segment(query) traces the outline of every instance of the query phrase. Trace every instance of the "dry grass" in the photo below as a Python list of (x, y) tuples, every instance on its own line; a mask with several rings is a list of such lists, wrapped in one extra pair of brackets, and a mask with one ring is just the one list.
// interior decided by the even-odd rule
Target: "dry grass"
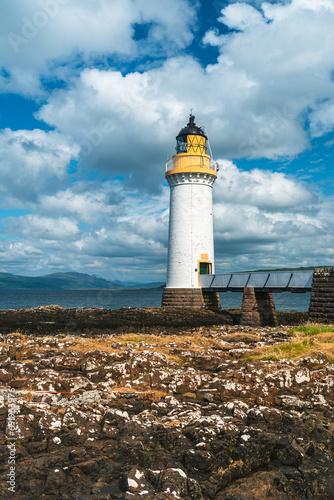
[(166, 392), (159, 390), (142, 390), (134, 388), (115, 386), (108, 392), (115, 393), (120, 397), (122, 396), (122, 393), (131, 394), (137, 394), (145, 398), (153, 399), (155, 401), (159, 401), (163, 399), (167, 394)]
[[(193, 333), (187, 332), (183, 335), (158, 335), (129, 333), (122, 335), (113, 335), (97, 339), (73, 336), (55, 337), (59, 342), (64, 343), (68, 342), (73, 344), (60, 349), (69, 354), (70, 350), (83, 356), (90, 351), (101, 351), (107, 353), (121, 353), (130, 345), (134, 345), (136, 354), (153, 347), (154, 352), (164, 354), (170, 363), (186, 364), (184, 360), (185, 356), (184, 351), (196, 353), (211, 349), (228, 350), (234, 346), (224, 346), (222, 342), (228, 342), (232, 344), (243, 342), (251, 344), (260, 340), (261, 336), (256, 331), (248, 333), (237, 332), (213, 338), (203, 335), (198, 331)], [(251, 352), (246, 359), (276, 360), (285, 358), (296, 359), (309, 356), (316, 357), (319, 352), (324, 352), (334, 363), (334, 325), (318, 325), (309, 323), (302, 326), (291, 329), (289, 341), (274, 346), (255, 349)], [(33, 352), (41, 352), (51, 349), (42, 344), (44, 338), (39, 336), (37, 345), (32, 344), (26, 345), (27, 337), (18, 332), (14, 332), (15, 338), (13, 358), (27, 361)], [(112, 343), (118, 343), (119, 347), (113, 347)], [(140, 342), (147, 344), (139, 347)], [(8, 345), (8, 343), (1, 343), (0, 345)], [(57, 347), (50, 348), (59, 351)]]
[(244, 343), (251, 342), (256, 342), (260, 341), (261, 337), (259, 334), (254, 334), (244, 333), (240, 332), (242, 333), (235, 333), (224, 335), (221, 339), (228, 342), (246, 342)]
[[(216, 341), (200, 337), (200, 335), (192, 336), (188, 335), (182, 336), (163, 336), (139, 334), (131, 334), (112, 336), (106, 338), (98, 339), (67, 336), (58, 340), (62, 343), (68, 342), (72, 344), (66, 347), (58, 348), (52, 345), (51, 347), (43, 345), (44, 337), (38, 337), (36, 344), (32, 343), (26, 346), (26, 338), (22, 335), (18, 333), (14, 344), (9, 344), (5, 342), (0, 343), (0, 346), (9, 346), (13, 349), (12, 358), (16, 360), (20, 360), (29, 361), (32, 354), (51, 350), (63, 351), (69, 354), (69, 350), (75, 352), (82, 356), (91, 351), (101, 351), (108, 354), (115, 353), (121, 353), (130, 345), (134, 345), (136, 354), (148, 349), (148, 347), (153, 347), (155, 352), (163, 354), (167, 356), (169, 362), (180, 362), (180, 357), (176, 354), (169, 354), (172, 349), (176, 348), (184, 350), (201, 351), (213, 347)], [(113, 347), (112, 343), (119, 343), (120, 347)], [(145, 342), (146, 345), (139, 347), (139, 342)], [(189, 347), (183, 344), (190, 340)], [(172, 343), (177, 347), (166, 347)]]
[[(154, 352), (160, 353), (166, 355), (169, 362), (180, 362), (181, 358), (176, 354), (170, 354), (171, 349), (178, 349), (187, 350), (195, 352), (201, 352), (206, 349), (222, 347), (216, 340), (204, 338), (199, 335), (169, 336), (160, 336), (149, 334), (133, 334), (129, 333), (124, 335), (111, 336), (100, 340), (83, 338), (78, 337), (72, 338), (63, 338), (61, 342), (71, 341), (76, 343), (68, 348), (83, 355), (90, 351), (100, 350), (106, 353), (122, 353), (129, 345), (133, 345), (136, 349), (136, 354), (147, 350), (149, 346), (154, 348)], [(112, 343), (120, 343), (121, 347), (112, 347)], [(172, 342), (177, 347), (168, 347)], [(142, 341), (148, 345), (139, 346)], [(190, 341), (188, 346), (183, 344)]]
[(9, 334), (10, 337), (14, 336), (23, 341), (27, 340), (27, 339), (26, 335), (25, 335), (20, 332), (13, 332)]
[(123, 393), (121, 392), (128, 393), (142, 393), (145, 391), (138, 389), (121, 386), (115, 385), (117, 386), (113, 386), (112, 389), (109, 390), (109, 392), (116, 392)]
[(32, 402), (33, 400), (33, 394), (32, 392), (28, 392), (22, 395), (22, 399), (23, 399), (28, 402)]
[[(117, 353), (122, 354), (127, 347), (131, 346), (135, 347), (135, 354), (138, 354), (148, 349), (152, 349), (156, 352), (165, 355), (170, 363), (177, 363), (181, 366), (186, 365), (185, 358), (186, 358), (185, 351), (196, 354), (210, 349), (213, 350), (228, 351), (232, 348), (234, 343), (243, 342), (253, 342), (257, 341), (261, 338), (256, 332), (246, 333), (233, 333), (226, 335), (222, 334), (217, 337), (217, 332), (213, 329), (215, 333), (215, 338), (210, 337), (211, 332), (207, 330), (203, 333), (201, 329), (195, 332), (186, 331), (182, 336), (178, 335), (162, 335), (129, 333), (122, 335), (114, 335), (106, 336), (97, 339), (70, 335), (55, 336), (54, 339), (63, 344), (70, 343), (70, 345), (59, 348), (56, 346), (48, 346), (42, 343), (45, 338), (51, 338), (48, 336), (35, 338), (36, 342), (27, 344), (27, 339), (32, 340), (31, 336), (25, 336), (18, 332), (15, 332), (15, 343), (10, 346), (14, 349), (11, 357), (16, 360), (26, 361), (31, 361), (32, 354), (38, 353), (42, 353), (49, 350), (62, 351), (68, 355), (73, 351), (83, 358), (89, 351), (101, 351), (107, 354)], [(232, 346), (224, 345), (224, 342), (231, 342)], [(138, 346), (142, 342), (147, 345)], [(117, 343), (117, 348), (111, 345)], [(5, 342), (0, 345), (8, 345)]]
[[(166, 427), (170, 427), (177, 426), (181, 425), (181, 421), (180, 420), (176, 420), (169, 422), (162, 422), (160, 419), (160, 423)], [(156, 420), (159, 421), (159, 419)]]

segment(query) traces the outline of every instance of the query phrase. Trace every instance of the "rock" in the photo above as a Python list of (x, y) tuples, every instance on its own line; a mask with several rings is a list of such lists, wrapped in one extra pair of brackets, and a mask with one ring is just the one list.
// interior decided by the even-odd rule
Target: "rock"
[(3, 368), (1, 369), (0, 370), (0, 382), (7, 382), (11, 380), (13, 376), (12, 373), (7, 370)]
[(280, 396), (279, 396), (282, 402), (283, 406), (293, 408), (301, 409), (308, 408), (312, 408), (312, 404), (308, 401), (303, 401), (298, 398), (294, 396), (284, 395)]
[[(334, 367), (323, 353), (300, 359), (249, 359), (254, 348), (272, 347), (289, 341), (289, 330), (281, 327), (252, 328), (225, 324), (221, 315), (213, 328), (211, 314), (174, 311), (146, 310), (127, 309), (122, 311), (39, 309), (19, 312), (0, 314), (8, 331), (18, 318), (25, 323), (26, 335), (0, 335), (0, 377), (14, 389), (15, 398), (17, 499), (34, 499), (38, 490), (44, 498), (79, 499), (83, 498), (167, 500), (260, 499), (332, 499), (334, 482), (333, 391)], [(9, 402), (8, 390), (1, 389), (0, 397), (0, 497), (9, 498), (6, 486), (9, 449), (7, 445)], [(129, 342), (128, 336), (141, 333), (141, 342)]]
[(284, 465), (288, 465), (299, 466), (302, 462), (305, 455), (305, 451), (302, 447), (297, 444), (295, 440), (290, 437), (281, 437), (277, 442), (275, 446), (273, 454), (273, 458), (280, 461)]
[(166, 367), (168, 363), (167, 357), (165, 355), (155, 352), (148, 351), (144, 351), (139, 354), (134, 356), (131, 360), (131, 377), (136, 378), (142, 375), (149, 374), (153, 369), (162, 368)]
[[(275, 488), (276, 473), (259, 472), (247, 477), (247, 479), (239, 479), (225, 489), (215, 497), (215, 500), (239, 500), (243, 499), (252, 500), (288, 500), (288, 497), (284, 491), (280, 491)], [(247, 497), (245, 496), (245, 492), (247, 492)]]

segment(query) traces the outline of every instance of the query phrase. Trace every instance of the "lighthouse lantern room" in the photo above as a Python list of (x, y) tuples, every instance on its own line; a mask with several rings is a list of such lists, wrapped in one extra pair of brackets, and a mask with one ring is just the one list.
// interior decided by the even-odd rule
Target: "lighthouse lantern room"
[(176, 154), (166, 163), (166, 178), (170, 187), (170, 206), (169, 229), (167, 275), (167, 283), (163, 293), (162, 306), (167, 307), (192, 307), (197, 308), (204, 307), (216, 309), (220, 307), (219, 295), (214, 292), (203, 294), (200, 287), (200, 274), (214, 274), (214, 249), (212, 199), (212, 188), (217, 177), (218, 163), (213, 160), (207, 135), (203, 127), (198, 127), (195, 123), (195, 117), (191, 114), (187, 126), (181, 129), (176, 138)]

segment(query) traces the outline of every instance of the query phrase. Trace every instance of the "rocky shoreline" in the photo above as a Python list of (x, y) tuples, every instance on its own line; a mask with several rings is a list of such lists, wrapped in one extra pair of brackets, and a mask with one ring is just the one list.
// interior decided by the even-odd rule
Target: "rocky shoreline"
[[(72, 333), (87, 334), (92, 337), (112, 333), (116, 334), (136, 331), (138, 333), (152, 333), (164, 331), (170, 333), (181, 331), (185, 328), (193, 328), (203, 326), (226, 325), (240, 324), (241, 309), (223, 310), (218, 313), (207, 310), (200, 310), (188, 308), (179, 309), (149, 308), (122, 308), (118, 310), (99, 308), (64, 308), (54, 305), (33, 308), (0, 310), (0, 321), (1, 329), (0, 333), (21, 332), (25, 334), (32, 334), (36, 336), (67, 332)], [(279, 325), (293, 325), (300, 324), (306, 321), (308, 317), (308, 312), (289, 311), (291, 312), (278, 312)]]
[[(334, 328), (307, 330), (292, 328), (306, 320), (305, 313), (279, 314), (280, 327), (251, 328), (237, 325), (239, 311), (215, 313), (186, 310), (130, 309), (115, 311), (96, 309), (65, 309), (52, 306), (27, 310), (0, 312), (0, 411), (1, 429), (0, 498), (37, 499), (180, 499), (185, 500), (334, 499), (334, 419), (334, 360), (331, 355), (334, 341)], [(8, 489), (9, 456), (15, 448), (14, 478), (15, 494)], [(9, 440), (13, 428), (10, 411), (15, 400), (15, 440)]]

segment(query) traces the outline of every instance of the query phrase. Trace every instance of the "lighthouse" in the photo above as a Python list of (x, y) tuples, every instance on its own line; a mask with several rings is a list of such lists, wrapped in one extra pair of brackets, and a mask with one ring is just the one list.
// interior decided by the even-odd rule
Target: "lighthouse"
[(168, 249), (167, 280), (163, 295), (162, 302), (162, 307), (185, 307), (218, 309), (220, 307), (219, 294), (212, 292), (203, 294), (200, 285), (200, 274), (214, 274), (214, 249), (213, 226), (212, 193), (213, 186), (217, 177), (218, 163), (213, 159), (207, 135), (204, 128), (196, 125), (194, 116), (190, 114), (189, 122), (179, 133), (176, 138), (176, 154), (166, 164), (166, 179), (170, 187), (170, 208)]

